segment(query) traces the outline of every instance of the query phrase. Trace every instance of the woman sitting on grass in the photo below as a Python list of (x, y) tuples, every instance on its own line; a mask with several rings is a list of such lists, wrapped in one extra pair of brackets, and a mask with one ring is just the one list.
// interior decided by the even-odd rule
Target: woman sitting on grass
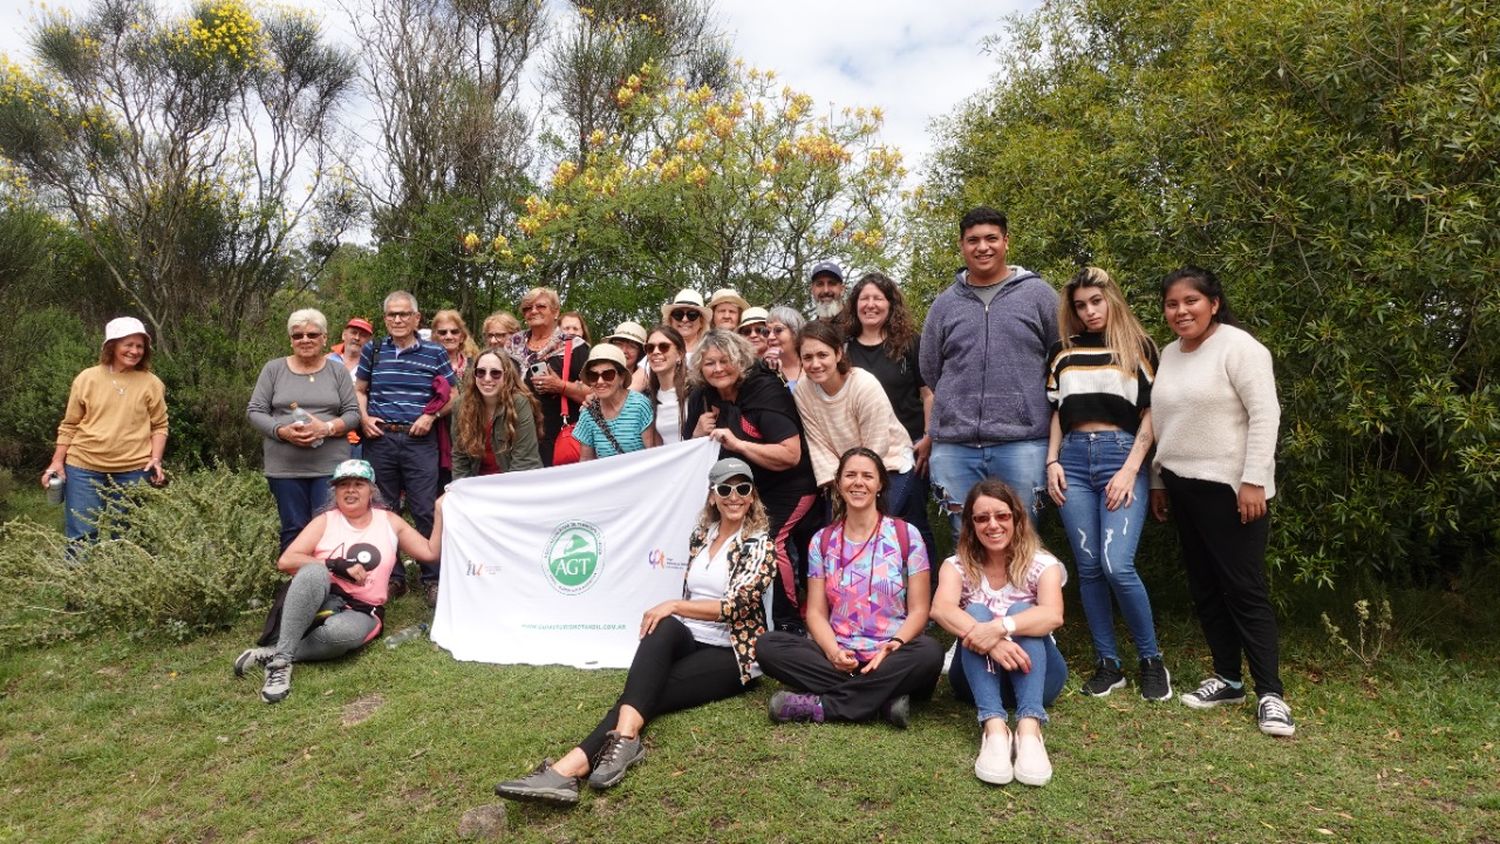
[(334, 469), (331, 482), (334, 488), (332, 508), (314, 517), (280, 556), (277, 568), (293, 576), (283, 596), (279, 596), (258, 646), (245, 650), (234, 662), (235, 675), (241, 677), (252, 664), (266, 668), (261, 697), (267, 703), (277, 703), (289, 696), (292, 662), (332, 660), (358, 649), (381, 632), (391, 570), (399, 563), (398, 550), (422, 561), (438, 561), (443, 525), (441, 502), (437, 505), (430, 542), (398, 515), (376, 504), (374, 470), (365, 460), (345, 460)]
[[(987, 479), (972, 487), (963, 506), (956, 555), (943, 562), (933, 609), (934, 620), (961, 640), (958, 655), (950, 673), (968, 681), (983, 729), (981, 749), (975, 763), (975, 775), (984, 782), (1003, 785), (1014, 779), (1032, 786), (1046, 785), (1053, 773), (1040, 730), (1047, 720), (1045, 708), (1056, 699), (1066, 681), (1067, 667), (1050, 633), (1063, 624), (1062, 588), (1067, 574), (1060, 561), (1044, 549), (1028, 517), (1026, 505), (1009, 486), (995, 479)], [(1017, 723), (1014, 740), (1007, 723), (1007, 706), (1015, 710)]]
[(645, 758), (640, 731), (655, 717), (738, 695), (759, 675), (754, 642), (765, 630), (763, 597), (774, 575), (774, 548), (768, 532), (767, 516), (753, 484), (751, 468), (742, 460), (726, 457), (711, 469), (709, 498), (689, 543), (690, 562), (681, 599), (663, 602), (644, 613), (640, 642), (619, 698), (591, 734), (556, 762), (545, 758), (530, 775), (499, 783), (494, 790), (502, 797), (568, 806), (577, 804), (581, 779), (597, 790), (612, 787), (622, 779), (629, 767)]
[(836, 472), (835, 522), (815, 535), (808, 550), (806, 637), (782, 630), (763, 635), (757, 649), (765, 673), (800, 691), (779, 691), (770, 698), (770, 717), (777, 721), (865, 720), (880, 716), (901, 729), (907, 726), (911, 696), (929, 698), (941, 671), (942, 647), (925, 633), (931, 589), (927, 554), (919, 533), (901, 520), (884, 514), (883, 498), (889, 477), (879, 454), (858, 446), (843, 453)]

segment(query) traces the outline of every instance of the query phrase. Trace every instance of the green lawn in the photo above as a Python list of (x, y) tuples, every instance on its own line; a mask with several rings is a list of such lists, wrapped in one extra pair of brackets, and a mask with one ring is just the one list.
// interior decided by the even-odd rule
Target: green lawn
[[(1336, 659), (1321, 630), (1295, 629), (1287, 633), (1285, 676), (1300, 730), (1293, 740), (1273, 740), (1257, 733), (1249, 706), (1204, 713), (1139, 700), (1133, 686), (1102, 701), (1081, 697), (1073, 676), (1047, 733), (1057, 776), (1043, 789), (985, 786), (971, 775), (977, 732), (970, 708), (954, 704), (944, 686), (905, 733), (883, 725), (771, 725), (763, 710), (774, 683), (764, 683), (748, 697), (665, 718), (648, 731), (648, 759), (606, 796), (588, 794), (572, 812), (510, 806), (508, 841), (961, 841), (966, 840), (1493, 841), (1500, 835), (1499, 670), (1494, 647), (1470, 645), (1441, 660), (1416, 645), (1399, 645), (1372, 676)], [(619, 688), (623, 673), (460, 664), (424, 640), (389, 651), (382, 643), (343, 663), (298, 667), (290, 700), (273, 707), (258, 702), (259, 679), (234, 680), (230, 661), (258, 630), (259, 618), (248, 618), (234, 631), (178, 645), (93, 639), (0, 656), (0, 841), (453, 840), (464, 812), (494, 802), (492, 783), (522, 773), (543, 755), (557, 755), (588, 730)], [(1186, 613), (1163, 613), (1162, 638), (1180, 689), (1206, 671), (1206, 654)], [(1087, 661), (1086, 632), (1076, 611), (1059, 638), (1076, 673)], [(408, 597), (392, 610), (392, 630), (421, 619), (420, 602)]]

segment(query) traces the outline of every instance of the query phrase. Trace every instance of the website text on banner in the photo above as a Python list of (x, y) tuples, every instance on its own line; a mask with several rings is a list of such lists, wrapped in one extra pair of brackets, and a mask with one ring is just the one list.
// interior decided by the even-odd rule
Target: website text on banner
[(444, 503), (443, 572), (431, 639), (460, 660), (510, 664), (561, 664), (584, 668), (627, 668), (635, 654), (642, 613), (663, 600), (681, 597), (690, 535), (707, 497), (708, 472), (718, 457), (719, 445), (704, 438), (599, 460), (544, 469), (464, 479), (451, 485)]

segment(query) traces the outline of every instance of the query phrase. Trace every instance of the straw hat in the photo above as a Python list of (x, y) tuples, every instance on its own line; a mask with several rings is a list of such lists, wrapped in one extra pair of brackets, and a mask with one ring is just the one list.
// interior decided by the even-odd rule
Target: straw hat
[(705, 306), (703, 297), (696, 291), (686, 288), (679, 291), (671, 302), (663, 306), (661, 310), (663, 322), (670, 325), (670, 315), (673, 311), (683, 308), (692, 308), (697, 310), (706, 326), (712, 315), (710, 310)]

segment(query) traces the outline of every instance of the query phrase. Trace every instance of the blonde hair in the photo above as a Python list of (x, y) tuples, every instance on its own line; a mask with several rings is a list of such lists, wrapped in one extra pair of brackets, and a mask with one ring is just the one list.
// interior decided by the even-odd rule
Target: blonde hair
[[(750, 503), (740, 530), (743, 536), (769, 531), (769, 521), (767, 512), (761, 500), (753, 478), (746, 478), (751, 482), (752, 488)], [(704, 507), (699, 516), (698, 527), (706, 532), (709, 527), (719, 522), (721, 518), (710, 488)]]
[(990, 477), (978, 483), (970, 491), (963, 505), (959, 533), (955, 549), (960, 565), (971, 588), (979, 588), (984, 582), (983, 568), (989, 554), (980, 542), (972, 520), (974, 507), (980, 497), (994, 498), (1008, 505), (1012, 515), (1012, 536), (1006, 551), (1005, 569), (1008, 582), (1013, 586), (1024, 588), (1027, 573), (1036, 555), (1045, 548), (1030, 519), (1024, 502), (1009, 485)]
[(483, 323), (482, 328), (484, 334), (496, 333), (513, 334), (520, 330), (521, 325), (517, 318), (507, 311), (497, 311), (486, 318)]
[[(461, 401), (454, 431), (454, 446), (460, 451), (473, 457), (482, 458), (485, 452), (485, 430), (490, 422), (504, 419), (505, 441), (507, 445), (514, 443), (517, 423), (515, 395), (522, 394), (528, 399), (536, 426), (540, 430), (543, 424), (540, 406), (530, 390), (523, 388), (517, 366), (507, 353), (497, 347), (489, 347), (476, 355), (466, 370), (460, 386)], [(496, 411), (494, 417), (486, 418), (486, 408), (483, 395), (478, 392), (476, 372), (484, 356), (497, 357), (502, 374)]]
[(441, 322), (450, 322), (456, 325), (462, 333), (463, 342), (460, 350), (466, 360), (472, 360), (479, 354), (479, 348), (473, 339), (460, 313), (453, 309), (443, 309), (434, 314), (429, 324), (434, 333)]
[(520, 300), (522, 308), (528, 303), (533, 302), (539, 298), (544, 298), (554, 311), (560, 311), (560, 297), (556, 291), (547, 287), (534, 287), (525, 292)]
[(1096, 266), (1084, 268), (1065, 285), (1059, 306), (1058, 324), (1062, 348), (1065, 352), (1074, 347), (1073, 337), (1088, 332), (1075, 310), (1073, 297), (1082, 288), (1099, 289), (1109, 307), (1103, 338), (1111, 351), (1113, 362), (1131, 376), (1135, 376), (1149, 351), (1155, 352), (1156, 346), (1128, 305), (1119, 286), (1105, 270)]

